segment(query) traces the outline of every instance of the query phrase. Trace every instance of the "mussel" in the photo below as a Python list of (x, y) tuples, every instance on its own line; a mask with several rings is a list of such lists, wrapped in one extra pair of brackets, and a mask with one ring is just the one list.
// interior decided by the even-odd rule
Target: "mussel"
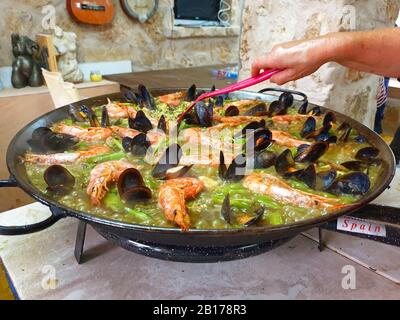
[(139, 110), (136, 114), (135, 118), (134, 119), (130, 118), (129, 121), (129, 127), (138, 131), (145, 133), (153, 129), (153, 125), (142, 110)]
[(197, 118), (198, 124), (202, 127), (211, 127), (213, 124), (213, 106), (210, 99), (210, 101), (208, 105), (207, 105), (202, 101), (196, 104), (194, 108), (194, 112)]
[(335, 136), (331, 135), (327, 132), (324, 132), (313, 138), (317, 141), (322, 141), (326, 142), (330, 144), (336, 144), (338, 140), (339, 139)]
[(390, 144), (390, 147), (392, 150), (396, 160), (396, 163), (399, 164), (400, 162), (400, 126), (396, 131), (396, 132), (392, 141)]
[(329, 125), (330, 124), (336, 123), (336, 117), (334, 113), (332, 112), (327, 112), (323, 120), (323, 127), (325, 127)]
[[(221, 209), (221, 215), (224, 219), (230, 225), (234, 223), (234, 219), (232, 216), (232, 210), (230, 200), (230, 196), (231, 195), (227, 194), (224, 199)], [(265, 210), (263, 207), (262, 207), (255, 209), (255, 216), (253, 217), (248, 217), (245, 221), (241, 221), (241, 224), (247, 227), (257, 224), (260, 221), (264, 214)]]
[(270, 146), (273, 140), (272, 139), (272, 133), (269, 129), (265, 128), (260, 128), (258, 129), (249, 133), (251, 134), (246, 134), (247, 138), (246, 143), (244, 146), (244, 150), (245, 150), (247, 154), (253, 154), (254, 152), (258, 152), (264, 150)]
[(287, 149), (281, 153), (276, 159), (275, 164), (275, 169), (278, 174), (283, 176), (286, 177), (290, 176), (291, 174), (297, 171), (295, 167), (295, 162), (292, 153), (290, 149)]
[(57, 194), (65, 194), (71, 191), (75, 184), (75, 178), (67, 169), (62, 166), (58, 165), (52, 165), (45, 170), (44, 175), (44, 179), (48, 187), (47, 188), (48, 191), (53, 192)]
[(287, 111), (288, 108), (278, 100), (277, 101), (273, 101), (270, 105), (268, 111), (268, 115), (271, 117), (279, 115), (284, 115), (288, 112)]
[(229, 194), (227, 194), (224, 199), (221, 210), (221, 214), (224, 219), (228, 224), (232, 224), (232, 214), (230, 202), (230, 198)]
[(330, 170), (319, 172), (317, 173), (315, 164), (311, 164), (306, 168), (297, 172), (294, 176), (301, 181), (311, 188), (318, 191), (324, 191), (330, 188), (330, 187), (334, 182), (337, 176), (337, 172), (334, 170)]
[(246, 165), (247, 161), (246, 156), (242, 154), (236, 157), (232, 162), (228, 168), (227, 168), (224, 160), (224, 156), (222, 150), (220, 153), (219, 176), (221, 179), (234, 182), (238, 182), (242, 180), (244, 178), (246, 171)]
[(361, 149), (356, 153), (355, 158), (357, 160), (364, 162), (368, 164), (372, 164), (377, 162), (377, 158), (380, 152), (380, 150), (374, 147), (367, 147), (362, 149)]
[(317, 107), (312, 108), (310, 112), (308, 113), (311, 115), (316, 116), (320, 116), (322, 113), (322, 111), (320, 107), (319, 106), (315, 106)]
[(183, 153), (181, 147), (177, 144), (171, 144), (166, 150), (154, 168), (152, 172), (152, 176), (159, 179), (166, 179), (168, 174), (168, 170), (177, 167), (181, 158)]
[(301, 163), (308, 162), (313, 162), (317, 161), (320, 157), (324, 155), (325, 153), (329, 148), (329, 143), (323, 141), (319, 141), (314, 143), (304, 150), (295, 156), (294, 160), (297, 162)]
[(110, 121), (108, 113), (106, 106), (105, 105), (102, 109), (101, 126), (102, 127), (109, 127), (110, 125)]
[(243, 115), (246, 116), (263, 116), (267, 114), (267, 105), (263, 102), (262, 102), (248, 109)]
[(196, 91), (197, 93), (196, 85), (194, 84), (190, 87), (189, 87), (186, 93), (186, 101), (190, 102), (195, 100), (196, 98)]
[(158, 123), (157, 128), (158, 129), (164, 132), (165, 133), (167, 133), (167, 123), (164, 115), (161, 115), (161, 116)]
[(260, 120), (262, 121), (255, 121), (251, 122), (244, 127), (241, 131), (241, 132), (235, 135), (235, 138), (241, 138), (246, 135), (258, 129), (265, 128), (266, 124), (265, 120)]
[(275, 165), (277, 157), (277, 155), (273, 152), (266, 150), (263, 151), (258, 153), (257, 153), (254, 158), (254, 168), (257, 169), (266, 169)]
[(28, 142), (33, 152), (38, 153), (46, 153), (63, 152), (72, 148), (78, 141), (75, 137), (65, 134), (55, 133), (50, 129), (46, 127), (40, 127), (35, 129), (32, 133), (32, 138)]
[(215, 106), (218, 107), (222, 107), (224, 105), (224, 101), (225, 99), (223, 95), (218, 95), (220, 96), (215, 97)]
[(138, 100), (136, 94), (129, 89), (125, 87), (121, 87), (121, 98), (122, 96), (121, 102), (128, 103), (138, 104)]
[(141, 100), (142, 106), (147, 108), (151, 110), (156, 110), (156, 104), (154, 98), (145, 86), (141, 84), (139, 84), (138, 89), (138, 91), (141, 97)]
[(261, 207), (255, 210), (255, 216), (246, 221), (243, 221), (243, 225), (245, 225), (247, 227), (257, 224), (262, 218), (265, 212), (265, 208)]
[(227, 117), (233, 117), (238, 116), (240, 112), (238, 108), (235, 106), (229, 106), (225, 111), (225, 112), (224, 116)]
[(298, 110), (298, 114), (306, 115), (307, 114), (308, 104), (308, 100), (305, 100), (305, 102), (304, 100)]
[(151, 145), (151, 144), (148, 138), (144, 133), (140, 133), (133, 138), (128, 137), (124, 137), (122, 140), (122, 144), (125, 151), (134, 154), (132, 155), (142, 156), (146, 155), (147, 151)]
[(316, 121), (314, 117), (311, 116), (307, 118), (301, 131), (300, 134), (301, 137), (306, 138), (316, 130)]
[(117, 186), (120, 197), (127, 202), (130, 203), (149, 200), (152, 196), (152, 191), (147, 187), (146, 187), (142, 176), (138, 170), (133, 168), (128, 168), (120, 174), (117, 182)]
[(362, 161), (349, 161), (347, 162), (341, 163), (341, 167), (342, 166), (350, 170), (355, 171), (363, 171), (367, 169), (368, 169), (368, 164)]
[(84, 105), (82, 105), (80, 109), (81, 111), (89, 121), (91, 127), (99, 127), (100, 125), (96, 115), (91, 107)]
[(368, 192), (370, 188), (370, 180), (368, 175), (364, 173), (360, 172), (352, 172), (352, 173), (339, 177), (332, 185), (329, 189), (329, 192), (333, 193), (337, 195), (362, 195)]
[(352, 129), (352, 128), (347, 122), (343, 122), (337, 129), (338, 132), (343, 132), (341, 136), (340, 136), (338, 140), (341, 142), (347, 142), (348, 139), (351, 133)]
[(293, 105), (294, 101), (294, 99), (293, 95), (289, 92), (285, 92), (280, 95), (279, 100), (280, 104), (283, 105), (284, 108), (286, 108), (286, 110)]

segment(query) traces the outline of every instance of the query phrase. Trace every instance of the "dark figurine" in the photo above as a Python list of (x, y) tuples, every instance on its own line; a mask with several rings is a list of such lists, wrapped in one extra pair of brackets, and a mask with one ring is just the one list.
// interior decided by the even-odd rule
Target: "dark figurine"
[(40, 48), (37, 43), (25, 36), (20, 36), (14, 33), (11, 37), (12, 41), (12, 48), (15, 59), (12, 65), (12, 84), (14, 88), (22, 88), (27, 86), (36, 87), (42, 86), (45, 83), (42, 75), (41, 68), (43, 65), (42, 61), (43, 61)]

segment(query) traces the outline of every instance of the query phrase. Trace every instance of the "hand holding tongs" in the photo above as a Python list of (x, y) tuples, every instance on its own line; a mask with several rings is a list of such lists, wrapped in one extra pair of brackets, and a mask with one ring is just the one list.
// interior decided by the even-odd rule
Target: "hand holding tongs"
[(205, 93), (199, 96), (178, 118), (176, 122), (180, 123), (186, 114), (190, 112), (195, 105), (200, 101), (209, 98), (230, 93), (239, 90), (249, 87), (270, 79), (273, 76), (281, 71), (280, 69), (269, 69), (258, 75), (233, 84), (221, 89)]

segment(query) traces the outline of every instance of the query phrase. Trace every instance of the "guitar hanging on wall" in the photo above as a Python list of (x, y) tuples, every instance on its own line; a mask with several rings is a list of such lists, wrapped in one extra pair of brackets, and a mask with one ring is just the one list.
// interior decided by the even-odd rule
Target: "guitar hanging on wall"
[(96, 25), (102, 25), (107, 24), (111, 22), (114, 16), (114, 6), (112, 0), (67, 0), (66, 3), (68, 12), (75, 21), (80, 23)]

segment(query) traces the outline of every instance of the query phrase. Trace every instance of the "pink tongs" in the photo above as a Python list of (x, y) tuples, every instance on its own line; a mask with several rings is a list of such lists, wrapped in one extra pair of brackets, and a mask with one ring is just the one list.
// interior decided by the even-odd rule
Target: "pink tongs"
[(258, 75), (233, 84), (221, 89), (205, 93), (199, 96), (177, 119), (178, 123), (183, 119), (186, 114), (190, 112), (195, 105), (200, 101), (209, 98), (230, 93), (239, 90), (258, 84), (269, 79), (274, 75), (281, 71), (280, 69), (269, 69)]

